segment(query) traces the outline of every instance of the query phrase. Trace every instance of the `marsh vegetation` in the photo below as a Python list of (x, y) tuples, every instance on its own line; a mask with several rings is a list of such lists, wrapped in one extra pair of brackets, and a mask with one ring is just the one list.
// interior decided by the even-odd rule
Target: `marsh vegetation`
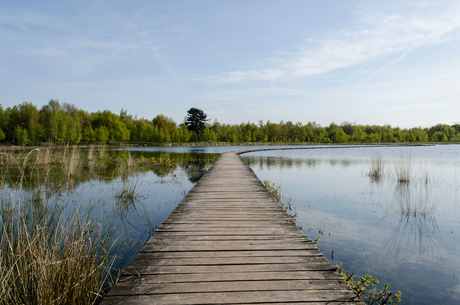
[(190, 153), (181, 154), (120, 151), (96, 148), (80, 149), (74, 146), (58, 147), (51, 146), (25, 150), (5, 150), (0, 153), (0, 201), (0, 304), (92, 304), (97, 302), (117, 279), (119, 274), (153, 233), (155, 229), (170, 212), (198, 178), (196, 173), (203, 173), (211, 164), (216, 154), (202, 155)]

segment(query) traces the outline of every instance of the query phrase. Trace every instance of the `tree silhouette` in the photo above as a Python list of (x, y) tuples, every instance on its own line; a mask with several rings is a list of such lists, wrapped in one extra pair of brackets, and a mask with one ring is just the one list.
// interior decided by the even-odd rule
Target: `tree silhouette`
[(203, 111), (203, 110), (196, 108), (190, 108), (187, 112), (187, 118), (185, 124), (187, 127), (189, 131), (194, 131), (198, 134), (200, 133), (206, 128), (207, 116)]

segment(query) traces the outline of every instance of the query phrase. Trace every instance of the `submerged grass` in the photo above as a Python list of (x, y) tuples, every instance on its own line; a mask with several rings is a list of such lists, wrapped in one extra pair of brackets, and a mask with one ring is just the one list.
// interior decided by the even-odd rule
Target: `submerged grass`
[(123, 181), (121, 191), (118, 191), (116, 196), (115, 196), (117, 200), (116, 203), (119, 206), (127, 206), (134, 205), (136, 201), (137, 201), (143, 197), (137, 190), (138, 183), (137, 179), (132, 181), (128, 181), (127, 179)]
[(384, 163), (381, 154), (375, 154), (371, 159), (371, 168), (368, 174), (368, 175), (371, 179), (374, 182), (380, 182), (383, 177), (383, 173)]
[(405, 183), (397, 185), (395, 195), (399, 204), (399, 210), (402, 215), (418, 217), (416, 216), (427, 216), (433, 214), (439, 203), (439, 198), (436, 192), (439, 185), (439, 180), (429, 178), (428, 173), (418, 178), (414, 177), (413, 176), (411, 184)]
[(414, 217), (431, 215), (435, 210), (439, 201), (436, 191), (439, 187), (440, 180), (430, 176), (423, 163), (417, 164), (412, 161), (410, 155), (405, 157), (400, 158), (393, 163), (393, 167), (395, 175), (396, 184), (395, 197), (399, 204), (399, 213), (402, 215)]
[(398, 184), (407, 184), (411, 181), (413, 173), (413, 169), (410, 155), (406, 157), (402, 157), (398, 159), (393, 162), (393, 168)]

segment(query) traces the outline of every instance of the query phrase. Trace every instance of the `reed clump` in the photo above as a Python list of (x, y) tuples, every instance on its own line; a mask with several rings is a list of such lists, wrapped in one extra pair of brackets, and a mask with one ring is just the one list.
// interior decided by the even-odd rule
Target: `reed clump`
[[(71, 179), (82, 168), (81, 152), (74, 147), (74, 150), (60, 149), (61, 155), (47, 148), (38, 148), (25, 153), (16, 153), (13, 157), (6, 155), (4, 159), (15, 160), (13, 165), (11, 161), (2, 168), (0, 211), (0, 304), (96, 304), (116, 281), (122, 266), (127, 261), (127, 257), (116, 257), (119, 245), (113, 238), (116, 229), (110, 219), (94, 220), (89, 209), (84, 212), (73, 204), (66, 202), (66, 196), (61, 196), (62, 188), (52, 189), (44, 186), (49, 183), (46, 173), (50, 164), (62, 169), (64, 189), (68, 191)], [(16, 183), (7, 187), (3, 177), (6, 172), (15, 176)], [(127, 196), (134, 196), (135, 186), (132, 193), (128, 192)], [(132, 251), (125, 255), (130, 257)]]
[(396, 197), (399, 203), (400, 212), (402, 215), (415, 217), (420, 216), (426, 217), (433, 214), (439, 202), (439, 199), (436, 193), (438, 183), (436, 179), (429, 179), (427, 174), (417, 178), (413, 177), (411, 184), (405, 183), (399, 183), (396, 189)]
[(135, 202), (139, 200), (143, 197), (137, 190), (138, 182), (138, 180), (128, 181), (127, 179), (123, 181), (122, 188), (115, 197), (117, 198), (116, 204), (119, 205), (126, 207), (130, 206), (130, 205), (134, 206)]
[(113, 283), (114, 279), (111, 275), (114, 259), (110, 253), (111, 245), (111, 228), (95, 222), (88, 216), (80, 215), (79, 208), (73, 215), (66, 215), (63, 208), (58, 205), (49, 205), (38, 202), (33, 203), (22, 200), (17, 202), (11, 201), (2, 201), (0, 219), (0, 304), (94, 304), (103, 296), (106, 289)]
[(406, 184), (410, 182), (412, 178), (413, 174), (413, 169), (412, 165), (411, 158), (410, 156), (406, 157), (403, 157), (398, 159), (393, 162), (393, 167), (396, 178), (396, 181), (400, 184)]
[(397, 160), (393, 163), (397, 185), (396, 186), (395, 196), (399, 204), (399, 212), (403, 215), (413, 217), (423, 216), (424, 217), (431, 215), (435, 210), (438, 204), (439, 200), (437, 192), (440, 181), (438, 178), (431, 177), (421, 162), (416, 167), (409, 156)]
[(380, 182), (383, 177), (383, 172), (384, 164), (382, 158), (380, 154), (375, 154), (371, 159), (371, 168), (368, 174), (369, 177), (375, 182)]

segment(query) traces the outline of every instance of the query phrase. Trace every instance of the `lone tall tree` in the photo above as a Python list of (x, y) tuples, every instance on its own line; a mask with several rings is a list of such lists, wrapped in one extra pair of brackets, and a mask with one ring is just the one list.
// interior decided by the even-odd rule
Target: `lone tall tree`
[(205, 129), (207, 120), (207, 116), (201, 109), (195, 108), (190, 108), (187, 112), (187, 118), (185, 124), (187, 127), (189, 131), (195, 131), (196, 133), (200, 133)]

